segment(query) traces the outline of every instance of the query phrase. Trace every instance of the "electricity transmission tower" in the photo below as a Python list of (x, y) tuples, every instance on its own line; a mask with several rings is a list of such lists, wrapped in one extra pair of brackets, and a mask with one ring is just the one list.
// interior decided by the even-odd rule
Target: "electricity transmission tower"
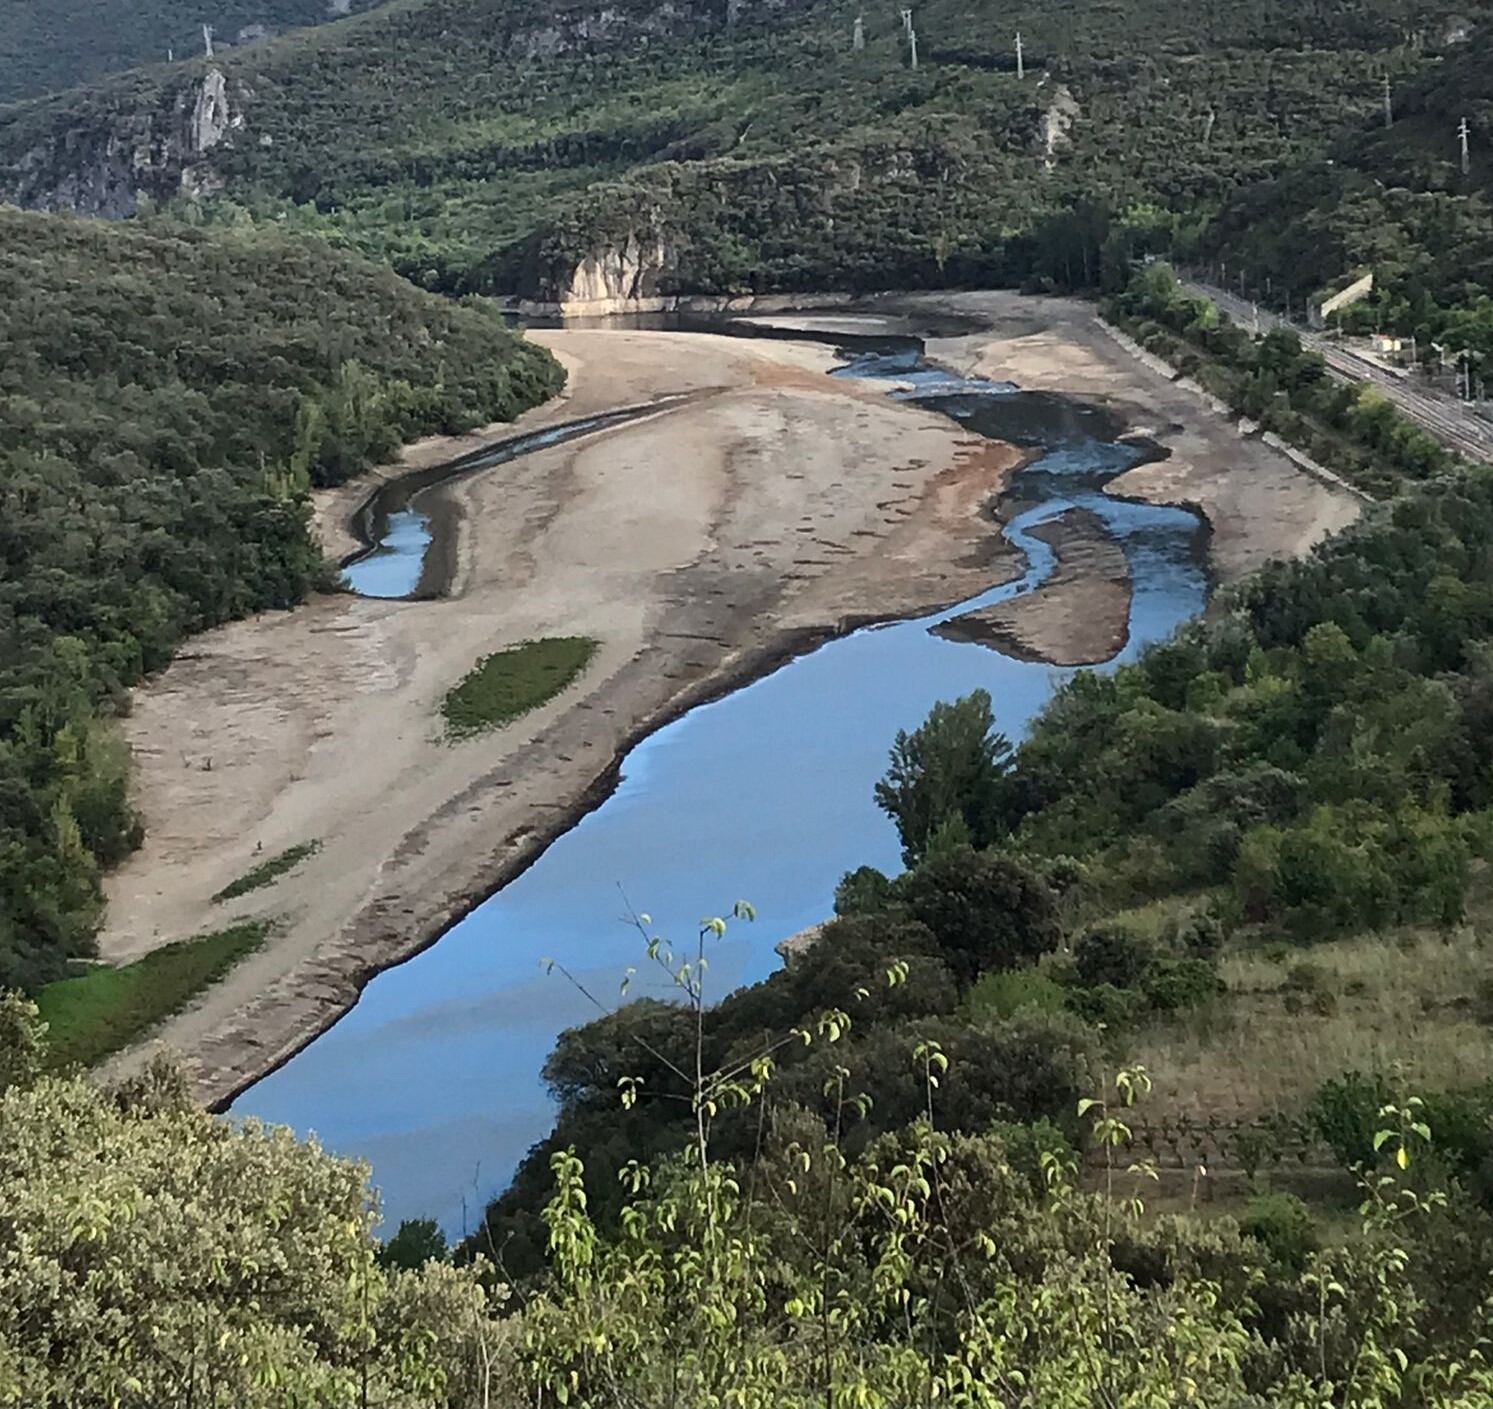
[(860, 52), (864, 50), (865, 44), (863, 16), (858, 15), (854, 21), (853, 34), (853, 52)]
[(1015, 37), (1016, 69), (1018, 79), (1024, 79), (1024, 54), (1022, 34), (1018, 30)]
[(908, 41), (910, 54), (910, 68), (916, 72), (918, 66), (917, 37), (913, 22), (913, 11), (909, 8), (903, 8), (900, 12), (903, 20), (905, 33)]
[(214, 57), (213, 34), (213, 29), (211, 25), (204, 23), (202, 29), (205, 55), (208, 59)]
[(1394, 119), (1391, 80), (1387, 74), (1383, 79), (1383, 100), (1384, 124), (1386, 128), (1392, 127)]
[(1458, 131), (1460, 147), (1460, 154), (1461, 172), (1465, 176), (1470, 172), (1470, 148), (1469, 144), (1470, 132), (1468, 119), (1464, 116), (1460, 123)]

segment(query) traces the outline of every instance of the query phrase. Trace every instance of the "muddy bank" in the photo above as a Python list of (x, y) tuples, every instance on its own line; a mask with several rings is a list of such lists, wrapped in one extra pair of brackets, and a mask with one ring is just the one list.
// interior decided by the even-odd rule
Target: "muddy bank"
[(1044, 585), (1037, 590), (996, 605), (958, 617), (934, 628), (936, 633), (948, 639), (982, 644), (1014, 658), (1063, 666), (1102, 664), (1117, 655), (1127, 643), (1132, 593), (1130, 572), (1123, 550), (1095, 514), (1079, 507), (1027, 532), (1053, 549), (1057, 565)]

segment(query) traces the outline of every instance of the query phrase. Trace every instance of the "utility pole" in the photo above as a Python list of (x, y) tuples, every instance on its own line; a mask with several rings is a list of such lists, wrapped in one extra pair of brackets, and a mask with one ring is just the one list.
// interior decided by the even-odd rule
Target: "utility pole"
[(211, 25), (204, 23), (202, 27), (205, 55), (208, 59), (214, 57), (213, 36), (213, 29)]
[(918, 59), (917, 38), (915, 29), (909, 29), (910, 61), (911, 70), (916, 71), (918, 68)]
[(1383, 79), (1383, 98), (1384, 124), (1386, 128), (1392, 128), (1394, 119), (1391, 82), (1390, 77), (1386, 74)]
[(1216, 111), (1210, 107), (1206, 115), (1202, 137), (1202, 144), (1205, 146), (1209, 145), (1216, 121)]
[(1460, 123), (1458, 132), (1460, 145), (1461, 171), (1464, 176), (1468, 175), (1470, 170), (1470, 151), (1469, 142), (1470, 134), (1468, 118), (1463, 117)]
[(1024, 79), (1025, 72), (1024, 67), (1024, 50), (1021, 32), (1017, 31), (1015, 38), (1016, 68), (1018, 80)]
[(858, 15), (854, 21), (853, 32), (853, 51), (858, 53), (864, 50), (865, 45), (863, 16)]

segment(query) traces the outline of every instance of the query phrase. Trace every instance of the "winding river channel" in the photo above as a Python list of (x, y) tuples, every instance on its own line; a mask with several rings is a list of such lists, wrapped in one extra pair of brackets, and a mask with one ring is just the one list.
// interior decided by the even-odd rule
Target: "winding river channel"
[[(942, 639), (928, 629), (963, 612), (1034, 589), (1053, 571), (1053, 552), (1029, 530), (1077, 506), (1094, 512), (1124, 548), (1134, 585), (1125, 660), (1204, 608), (1203, 523), (1193, 512), (1109, 497), (1104, 484), (1144, 456), (1105, 412), (1002, 384), (961, 379), (921, 361), (919, 346), (905, 343), (857, 348), (845, 371), (896, 379), (899, 390), (981, 434), (1036, 448), (1009, 490), (1007, 536), (1027, 557), (1022, 578), (922, 618), (865, 628), (825, 644), (721, 700), (695, 708), (632, 749), (614, 795), (547, 849), (537, 862), (417, 957), (373, 980), (352, 1012), (279, 1070), (241, 1095), (232, 1110), (315, 1132), (329, 1149), (370, 1160), (390, 1231), (403, 1217), (434, 1216), (454, 1235), (475, 1224), (483, 1204), (505, 1186), (522, 1156), (552, 1125), (553, 1107), (539, 1073), (559, 1031), (595, 1015), (597, 1008), (557, 971), (561, 965), (602, 1002), (614, 1001), (624, 970), (643, 961), (640, 937), (624, 922), (630, 907), (651, 914), (654, 930), (682, 943), (692, 939), (701, 916), (724, 913), (741, 897), (758, 907), (756, 924), (735, 924), (712, 955), (709, 982), (716, 994), (765, 977), (779, 962), (776, 944), (827, 915), (839, 876), (862, 863), (899, 870), (898, 839), (871, 796), (895, 732), (919, 724), (934, 703), (983, 687), (991, 692), (1002, 731), (1017, 737), (1069, 671), (1012, 659), (985, 646)], [(370, 555), (357, 588), (376, 596), (413, 593), (431, 531), (417, 501), (393, 508), (379, 529), (386, 551)]]

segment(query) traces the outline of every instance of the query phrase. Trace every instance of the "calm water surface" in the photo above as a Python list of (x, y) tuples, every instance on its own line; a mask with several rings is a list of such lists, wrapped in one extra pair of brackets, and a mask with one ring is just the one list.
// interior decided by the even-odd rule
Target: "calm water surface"
[(546, 958), (570, 969), (591, 992), (610, 1002), (626, 967), (642, 964), (641, 940), (624, 922), (630, 906), (652, 914), (654, 930), (685, 944), (703, 916), (726, 912), (739, 897), (758, 906), (757, 924), (736, 924), (712, 956), (710, 983), (718, 994), (775, 969), (778, 941), (829, 914), (838, 877), (862, 863), (900, 870), (897, 835), (871, 798), (896, 730), (917, 726), (934, 703), (982, 687), (992, 692), (1000, 729), (1016, 738), (1069, 671), (1012, 660), (984, 646), (942, 640), (927, 628), (963, 611), (1030, 590), (1050, 572), (1054, 555), (1027, 530), (1077, 505), (1096, 512), (1124, 545), (1135, 584), (1126, 659), (1204, 608), (1200, 520), (1189, 511), (1132, 503), (1103, 495), (1103, 484), (1141, 458), (1103, 413), (996, 383), (963, 381), (918, 363), (913, 349), (861, 355), (848, 370), (911, 381), (904, 392), (989, 435), (1040, 447), (1042, 455), (1016, 479), (1007, 534), (1028, 556), (1023, 579), (921, 619), (865, 629), (823, 646), (723, 700), (699, 707), (639, 745), (626, 758), (616, 794), (548, 849), (537, 863), (415, 959), (374, 979), (353, 1011), (292, 1061), (241, 1096), (232, 1110), (316, 1133), (331, 1150), (370, 1160), (390, 1231), (403, 1217), (434, 1216), (454, 1235), (475, 1224), (483, 1204), (506, 1185), (523, 1154), (552, 1127), (554, 1109), (538, 1074), (558, 1032), (597, 1013), (566, 979), (543, 971)]

